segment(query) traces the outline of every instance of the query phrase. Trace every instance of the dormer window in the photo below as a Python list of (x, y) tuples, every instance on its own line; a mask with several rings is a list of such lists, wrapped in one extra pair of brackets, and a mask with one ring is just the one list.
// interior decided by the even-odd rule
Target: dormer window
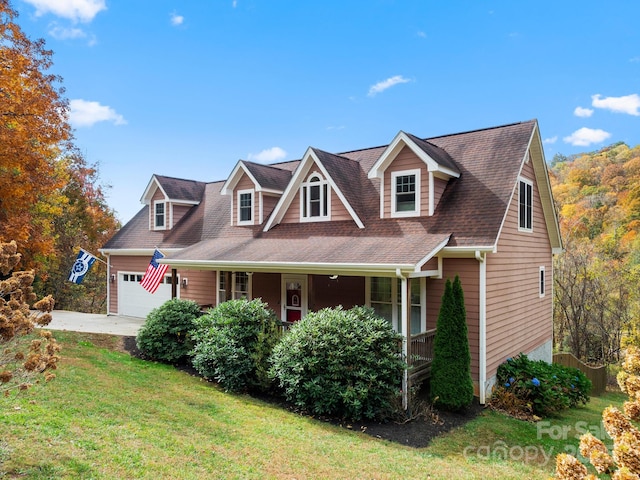
[(238, 225), (253, 225), (254, 223), (253, 217), (254, 195), (254, 190), (241, 190), (237, 192), (238, 218)]
[(328, 182), (315, 172), (309, 177), (308, 181), (302, 184), (301, 189), (301, 221), (306, 221), (329, 220), (330, 213), (329, 210), (330, 203), (329, 199), (330, 191)]
[(160, 230), (165, 229), (165, 202), (154, 202), (154, 228)]
[(420, 169), (392, 172), (391, 175), (392, 192), (391, 199), (392, 200), (391, 211), (392, 217), (414, 216), (420, 214)]

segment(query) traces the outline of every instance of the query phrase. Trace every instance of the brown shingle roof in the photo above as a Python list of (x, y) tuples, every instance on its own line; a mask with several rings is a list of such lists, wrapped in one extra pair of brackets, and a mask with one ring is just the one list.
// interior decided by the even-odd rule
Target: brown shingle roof
[(280, 191), (284, 191), (291, 179), (292, 172), (289, 170), (247, 161), (241, 161), (262, 188)]
[[(366, 228), (361, 229), (352, 221), (280, 224), (264, 233), (261, 226), (247, 227), (230, 227), (230, 198), (219, 194), (224, 182), (201, 184), (202, 201), (169, 232), (150, 232), (148, 228), (148, 210), (144, 209), (108, 242), (105, 248), (137, 248), (145, 246), (189, 246), (172, 257), (181, 261), (229, 262), (383, 264), (415, 264), (444, 242), (449, 246), (490, 247), (495, 244), (536, 124), (535, 120), (509, 125), (426, 139), (410, 137), (433, 158), (442, 165), (460, 172), (460, 177), (449, 181), (433, 216), (403, 219), (379, 218), (379, 180), (366, 178), (368, 172), (385, 150), (386, 146), (347, 152), (337, 155), (313, 149), (333, 180), (364, 223)], [(278, 163), (268, 167), (247, 162), (254, 177), (257, 173), (264, 185), (274, 186), (297, 167), (299, 161)]]
[(191, 202), (198, 202), (201, 200), (205, 185), (205, 182), (176, 178), (158, 175), (154, 176), (170, 200), (181, 200)]

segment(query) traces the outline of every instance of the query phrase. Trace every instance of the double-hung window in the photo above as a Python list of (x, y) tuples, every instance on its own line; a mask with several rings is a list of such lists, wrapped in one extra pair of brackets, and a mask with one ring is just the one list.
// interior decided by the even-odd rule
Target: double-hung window
[(310, 176), (308, 180), (301, 185), (301, 221), (329, 220), (330, 214), (330, 188), (327, 181), (318, 174), (315, 173)]
[(531, 182), (521, 179), (519, 182), (519, 231), (531, 232), (533, 229), (532, 220), (533, 222), (533, 185)]
[(391, 217), (415, 216), (420, 214), (420, 169), (414, 170), (391, 172)]
[(238, 204), (238, 225), (253, 225), (253, 196), (253, 190), (242, 190), (238, 192), (237, 202)]
[(154, 205), (154, 229), (165, 229), (165, 202), (155, 202)]

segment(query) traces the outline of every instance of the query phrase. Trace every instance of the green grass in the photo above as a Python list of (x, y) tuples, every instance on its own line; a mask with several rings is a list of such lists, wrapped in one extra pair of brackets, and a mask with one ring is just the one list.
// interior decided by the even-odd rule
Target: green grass
[(616, 393), (593, 399), (587, 407), (571, 410), (543, 425), (523, 422), (489, 411), (461, 428), (438, 438), (426, 449), (413, 449), (296, 415), (250, 397), (225, 393), (214, 385), (165, 365), (143, 361), (113, 350), (118, 337), (58, 332), (55, 337), (64, 346), (56, 380), (44, 385), (37, 385), (25, 394), (0, 399), (0, 477), (28, 479), (197, 479), (201, 478), (276, 479), (338, 478), (353, 479), (429, 478), (433, 479), (492, 478), (547, 478), (554, 470), (555, 454), (577, 448), (579, 431), (590, 427), (599, 429), (601, 410), (610, 404), (621, 405), (624, 396)]

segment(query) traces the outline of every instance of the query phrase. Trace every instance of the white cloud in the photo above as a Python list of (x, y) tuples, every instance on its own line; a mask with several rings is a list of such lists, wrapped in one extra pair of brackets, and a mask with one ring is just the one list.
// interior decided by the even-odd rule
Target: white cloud
[(591, 109), (578, 106), (578, 107), (575, 108), (574, 113), (575, 116), (585, 118), (591, 117), (594, 111)]
[(592, 95), (592, 106), (609, 110), (618, 113), (624, 113), (635, 116), (640, 116), (640, 97), (638, 94), (634, 94), (618, 97), (609, 97), (601, 98), (600, 94)]
[(78, 39), (87, 37), (87, 35), (82, 29), (78, 28), (68, 28), (53, 24), (49, 30), (49, 34), (54, 38), (59, 40)]
[(35, 7), (37, 16), (41, 16), (48, 13), (74, 21), (89, 22), (101, 11), (107, 9), (105, 0), (24, 0), (28, 3)]
[(101, 105), (98, 102), (79, 99), (74, 99), (69, 102), (70, 107), (69, 118), (70, 123), (76, 127), (91, 127), (96, 123), (105, 121), (112, 122), (116, 125), (124, 125), (127, 123), (123, 116), (119, 114), (110, 107)]
[(558, 137), (556, 136), (554, 136), (543, 140), (543, 143), (546, 144), (555, 144), (558, 139)]
[(563, 138), (563, 141), (574, 146), (588, 146), (595, 143), (600, 143), (609, 138), (612, 134), (600, 129), (592, 129), (583, 127), (573, 133), (569, 136)]
[(418, 37), (422, 38), (426, 38), (427, 36), (425, 32), (423, 31), (418, 31), (417, 34)]
[(368, 94), (371, 97), (388, 89), (396, 85), (409, 82), (412, 80), (407, 79), (400, 75), (396, 75), (385, 80), (377, 83), (370, 87)]
[(236, 8), (237, 6), (237, 0), (233, 0), (232, 3), (233, 8)]
[(180, 15), (179, 15), (174, 12), (174, 13), (171, 14), (171, 24), (175, 26), (178, 26), (183, 24), (184, 22), (184, 16)]
[(248, 153), (248, 160), (265, 163), (269, 162), (273, 162), (284, 159), (288, 153), (280, 147), (271, 147), (273, 148), (266, 149), (256, 154)]

